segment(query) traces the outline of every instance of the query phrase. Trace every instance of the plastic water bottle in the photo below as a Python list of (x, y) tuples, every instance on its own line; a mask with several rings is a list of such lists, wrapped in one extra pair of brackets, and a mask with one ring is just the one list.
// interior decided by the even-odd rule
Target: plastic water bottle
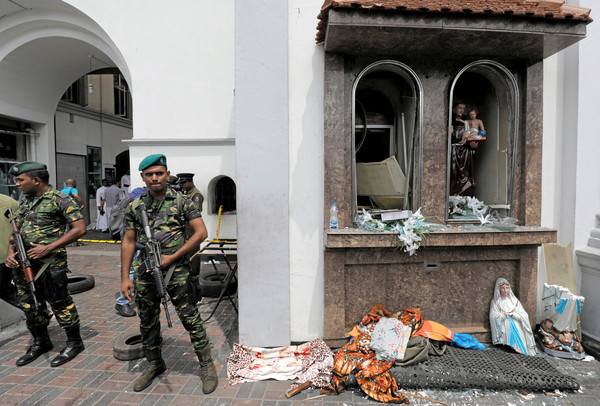
[(338, 229), (338, 211), (337, 204), (333, 202), (330, 211), (330, 229)]

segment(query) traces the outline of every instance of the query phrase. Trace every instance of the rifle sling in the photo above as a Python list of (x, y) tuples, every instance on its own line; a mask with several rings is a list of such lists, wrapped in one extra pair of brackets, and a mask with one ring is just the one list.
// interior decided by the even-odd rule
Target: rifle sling
[(51, 257), (46, 260), (40, 269), (37, 273), (34, 278), (34, 281), (37, 281), (38, 279), (42, 274), (48, 267), (53, 260), (56, 255), (56, 253), (53, 253)]
[(172, 276), (175, 268), (176, 262), (174, 262), (170, 267), (164, 279), (165, 288), (167, 287)]

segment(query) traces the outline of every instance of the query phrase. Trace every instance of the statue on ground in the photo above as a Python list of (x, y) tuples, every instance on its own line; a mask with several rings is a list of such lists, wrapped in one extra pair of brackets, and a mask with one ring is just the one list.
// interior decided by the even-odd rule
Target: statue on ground
[(493, 298), (490, 303), (490, 322), (492, 334), (492, 340), (493, 344), (501, 344), (509, 346), (518, 352), (527, 355), (534, 355), (537, 353), (535, 341), (528, 316), (521, 303), (514, 294), (508, 281), (503, 278), (497, 278), (495, 285)]

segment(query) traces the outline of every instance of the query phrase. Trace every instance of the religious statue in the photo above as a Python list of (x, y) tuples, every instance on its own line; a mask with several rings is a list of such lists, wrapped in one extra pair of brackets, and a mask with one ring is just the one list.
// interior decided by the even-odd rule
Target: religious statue
[[(470, 125), (466, 122), (472, 120), (465, 120), (464, 115), (466, 104), (461, 102), (457, 102), (454, 107), (452, 112), (453, 116), (451, 130), (451, 174), (450, 195), (473, 195), (475, 184), (474, 161), (478, 146), (478, 141), (466, 141), (465, 137), (465, 128)], [(483, 127), (483, 122), (480, 126)]]
[(497, 278), (495, 285), (493, 298), (490, 303), (490, 321), (493, 344), (499, 344), (508, 345), (518, 352), (527, 355), (536, 355), (536, 346), (528, 315), (520, 302), (515, 296), (508, 281), (503, 278)]
[[(567, 330), (560, 332), (555, 326), (553, 320), (549, 319), (544, 319), (538, 326), (537, 333), (544, 346), (550, 350), (568, 353), (583, 354), (584, 350), (580, 340), (574, 332)], [(557, 355), (561, 353), (553, 353)]]
[(478, 143), (486, 140), (486, 132), (482, 121), (477, 118), (478, 113), (476, 109), (471, 109), (468, 113), (469, 119), (464, 120), (465, 131), (463, 132), (463, 136), (460, 144), (464, 144), (467, 142), (473, 142)]

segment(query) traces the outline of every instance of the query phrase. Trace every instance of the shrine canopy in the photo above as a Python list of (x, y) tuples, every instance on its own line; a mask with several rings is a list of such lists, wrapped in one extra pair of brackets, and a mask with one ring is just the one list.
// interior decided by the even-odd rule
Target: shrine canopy
[(325, 51), (349, 54), (379, 53), (423, 55), (445, 57), (509, 57), (518, 59), (541, 60), (585, 38), (587, 24), (591, 22), (590, 9), (566, 4), (564, 0), (480, 0), (476, 2), (465, 2), (461, 0), (325, 0), (318, 18), (316, 42), (324, 45)]

